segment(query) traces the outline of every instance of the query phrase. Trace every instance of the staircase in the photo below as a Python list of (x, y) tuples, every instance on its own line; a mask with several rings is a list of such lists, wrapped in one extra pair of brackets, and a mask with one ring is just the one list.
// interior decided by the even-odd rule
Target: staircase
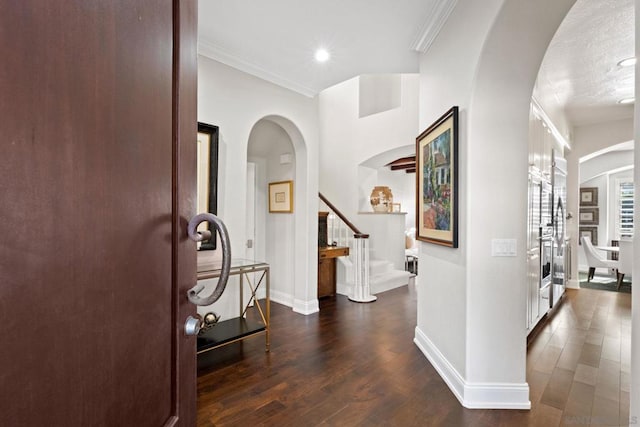
[(350, 250), (349, 257), (341, 257), (337, 259), (336, 284), (337, 293), (349, 296), (353, 300), (352, 296), (362, 294), (362, 286), (366, 287), (365, 295), (377, 294), (409, 284), (414, 279), (415, 275), (406, 271), (395, 269), (393, 263), (383, 259), (377, 259), (369, 248), (368, 235), (361, 233), (321, 194), (320, 198), (326, 207), (322, 210), (328, 210), (329, 214), (327, 218), (327, 234), (329, 243), (335, 242), (339, 246), (347, 246)]

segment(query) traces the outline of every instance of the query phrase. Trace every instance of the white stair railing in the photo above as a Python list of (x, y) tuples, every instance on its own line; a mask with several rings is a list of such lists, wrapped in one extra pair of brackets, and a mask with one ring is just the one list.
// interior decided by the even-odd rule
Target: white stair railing
[(332, 204), (319, 192), (319, 199), (325, 204), (329, 214), (327, 220), (327, 225), (328, 243), (350, 248), (350, 257), (353, 262), (353, 290), (351, 295), (349, 295), (349, 299), (356, 302), (373, 302), (378, 298), (371, 294), (369, 275), (369, 235), (361, 232)]

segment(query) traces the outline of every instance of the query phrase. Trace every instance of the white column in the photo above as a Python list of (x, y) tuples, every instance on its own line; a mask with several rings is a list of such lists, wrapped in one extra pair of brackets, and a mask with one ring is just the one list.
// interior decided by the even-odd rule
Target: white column
[(370, 293), (369, 272), (369, 241), (368, 237), (363, 237), (355, 234), (354, 239), (354, 245), (355, 259), (354, 272), (355, 276), (353, 294), (348, 298), (352, 301), (359, 302), (372, 302), (378, 298)]

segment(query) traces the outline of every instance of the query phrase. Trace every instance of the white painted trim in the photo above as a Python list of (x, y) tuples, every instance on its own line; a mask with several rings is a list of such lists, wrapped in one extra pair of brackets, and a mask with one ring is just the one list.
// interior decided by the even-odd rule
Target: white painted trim
[(427, 358), (446, 383), (455, 396), (464, 407), (472, 409), (531, 409), (531, 403), (529, 399), (529, 387), (527, 383), (468, 383), (455, 368), (420, 329), (416, 326), (414, 342)]
[(531, 403), (529, 399), (529, 387), (527, 383), (466, 383), (464, 387), (464, 399), (463, 406), (470, 409), (531, 409)]
[(313, 98), (319, 91), (315, 89), (299, 84), (288, 79), (273, 73), (263, 68), (256, 64), (236, 56), (220, 47), (208, 42), (200, 40), (198, 44), (198, 54), (202, 55), (254, 76), (308, 97)]
[(431, 9), (428, 13), (426, 20), (421, 27), (417, 36), (409, 48), (424, 53), (428, 50), (441, 30), (457, 3), (457, 0), (437, 0)]
[(270, 300), (277, 303), (293, 308), (294, 297), (292, 295), (282, 292), (275, 290), (270, 290)]
[(457, 399), (463, 404), (464, 396), (464, 379), (453, 366), (430, 340), (420, 329), (417, 325), (415, 331), (414, 342), (417, 346), (427, 358), (449, 387)]
[(570, 279), (566, 284), (566, 288), (571, 289), (580, 289), (579, 282), (579, 280), (574, 279)]
[(319, 312), (319, 307), (318, 298), (310, 301), (305, 301), (293, 299), (293, 311), (304, 315), (308, 315)]

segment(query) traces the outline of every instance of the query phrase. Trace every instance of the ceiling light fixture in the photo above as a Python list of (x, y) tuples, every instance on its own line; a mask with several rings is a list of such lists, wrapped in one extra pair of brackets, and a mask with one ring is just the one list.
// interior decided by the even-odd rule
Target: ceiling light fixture
[(315, 53), (315, 57), (316, 61), (321, 62), (325, 62), (329, 60), (330, 56), (329, 52), (325, 49), (320, 48), (322, 49), (318, 49)]
[(617, 65), (621, 67), (627, 67), (635, 65), (637, 61), (637, 58), (633, 57), (631, 57), (620, 61)]
[(633, 97), (629, 98), (620, 99), (618, 102), (620, 104), (633, 104), (635, 102), (635, 98)]

